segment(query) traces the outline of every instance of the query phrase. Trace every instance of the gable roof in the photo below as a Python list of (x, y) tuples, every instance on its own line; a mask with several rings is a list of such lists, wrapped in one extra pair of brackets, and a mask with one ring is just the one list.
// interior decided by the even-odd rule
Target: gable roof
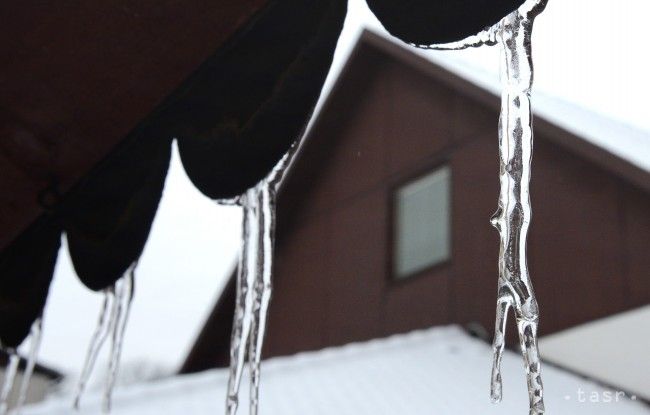
[[(533, 110), (535, 118), (535, 131), (543, 133), (544, 137), (595, 164), (645, 191), (650, 193), (650, 134), (557, 98), (533, 91)], [(345, 108), (357, 99), (366, 84), (363, 80), (368, 69), (378, 60), (388, 60), (415, 70), (464, 94), (494, 110), (499, 110), (501, 85), (497, 78), (452, 58), (438, 55), (421, 56), (416, 49), (407, 47), (387, 37), (369, 30), (364, 30), (324, 104), (316, 115), (303, 142), (303, 148), (310, 145), (311, 138), (323, 125), (340, 119), (337, 109)]]

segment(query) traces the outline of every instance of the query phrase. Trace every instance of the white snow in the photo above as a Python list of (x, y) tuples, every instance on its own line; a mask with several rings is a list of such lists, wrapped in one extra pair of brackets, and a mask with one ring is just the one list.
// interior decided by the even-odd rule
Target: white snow
[[(521, 357), (514, 352), (506, 352), (503, 359), (504, 379), (504, 401), (497, 405), (491, 404), (489, 398), (491, 347), (479, 340), (470, 337), (457, 326), (448, 326), (315, 352), (267, 360), (262, 368), (261, 413), (265, 415), (356, 414), (381, 415), (479, 414), (522, 415), (529, 410)], [(226, 370), (215, 370), (197, 374), (116, 390), (113, 414), (118, 415), (175, 414), (212, 415), (224, 413), (227, 379)], [(548, 413), (579, 415), (633, 415), (650, 414), (650, 409), (619, 394), (617, 401), (615, 393), (586, 380), (546, 365), (543, 370), (546, 392)], [(70, 399), (56, 399), (25, 409), (25, 415), (60, 415), (70, 413)], [(100, 414), (100, 395), (86, 397), (80, 414)], [(240, 413), (247, 413), (247, 385), (243, 385)]]
[(650, 401), (650, 360), (647, 355), (650, 348), (650, 305), (644, 307), (598, 320), (558, 333), (540, 338), (540, 348), (543, 358), (559, 365), (617, 386), (638, 394)]
[[(641, 130), (630, 125), (596, 113), (590, 110), (539, 90), (535, 89), (532, 98), (533, 110), (536, 115), (592, 143), (645, 170), (650, 172), (650, 132)], [(501, 85), (497, 74), (486, 71), (450, 54), (444, 55), (440, 51), (434, 54), (426, 53), (425, 57), (440, 66), (497, 96), (501, 95)]]

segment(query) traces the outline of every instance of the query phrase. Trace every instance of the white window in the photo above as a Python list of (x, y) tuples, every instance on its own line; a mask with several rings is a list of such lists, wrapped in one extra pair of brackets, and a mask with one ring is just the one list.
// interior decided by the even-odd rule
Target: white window
[(450, 242), (451, 214), (450, 192), (451, 186), (451, 172), (449, 166), (445, 166), (404, 185), (397, 190), (395, 197), (394, 237), (393, 272), (397, 278), (405, 278), (425, 269), (446, 261), (450, 258), (451, 252)]

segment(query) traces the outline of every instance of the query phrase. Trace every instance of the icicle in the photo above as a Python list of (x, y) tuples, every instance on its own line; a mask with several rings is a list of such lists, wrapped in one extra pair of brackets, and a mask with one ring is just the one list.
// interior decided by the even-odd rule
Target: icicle
[(117, 376), (126, 328), (134, 293), (134, 289), (135, 269), (138, 263), (133, 263), (126, 275), (118, 283), (115, 299), (116, 305), (113, 319), (110, 357), (109, 362), (108, 375), (104, 391), (103, 404), (103, 409), (104, 413), (110, 413), (112, 400), (112, 394)]
[(6, 415), (8, 411), (8, 401), (15, 382), (16, 377), (20, 360), (20, 358), (14, 349), (5, 350), (9, 356), (9, 362), (5, 370), (4, 380), (0, 394), (0, 415)]
[(266, 322), (272, 289), (272, 268), (275, 222), (275, 189), (272, 183), (264, 182), (257, 191), (258, 227), (258, 256), (256, 276), (253, 287), (254, 294), (253, 313), (249, 354), (251, 378), (250, 397), (250, 415), (257, 415), (258, 411), (260, 376), (261, 354), (266, 327)]
[(239, 199), (243, 207), (242, 230), (242, 244), (238, 267), (236, 303), (231, 340), (230, 353), (230, 367), (226, 413), (230, 415), (236, 414), (238, 405), (238, 396), (246, 355), (246, 347), (248, 343), (252, 318), (252, 298), (253, 292), (252, 288), (257, 254), (256, 210), (254, 204), (254, 190), (250, 190)]
[(243, 210), (242, 237), (242, 245), (238, 269), (236, 302), (231, 341), (230, 356), (230, 373), (226, 409), (227, 415), (235, 415), (237, 411), (239, 390), (244, 366), (248, 357), (251, 378), (250, 389), (250, 414), (256, 415), (258, 411), (261, 359), (261, 353), (266, 327), (266, 322), (272, 287), (272, 267), (275, 220), (275, 194), (300, 147), (298, 143), (289, 150), (266, 178), (237, 199)]
[(499, 402), (502, 397), (501, 359), (508, 311), (511, 306), (514, 312), (526, 371), (531, 415), (544, 414), (543, 388), (540, 371), (540, 362), (537, 343), (537, 330), (539, 319), (539, 310), (529, 273), (526, 254), (526, 240), (532, 213), (529, 190), (533, 144), (532, 112), (530, 99), (533, 82), (533, 65), (531, 40), (534, 20), (545, 8), (547, 0), (537, 0), (527, 2), (501, 21), (498, 36), (504, 60), (501, 73), (503, 88), (499, 132), (500, 174), (501, 189), (497, 211), (491, 219), (492, 224), (500, 232), (500, 247), (497, 319), (495, 326), (494, 353), (491, 393), (492, 401)]
[(499, 29), (499, 22), (496, 25), (486, 28), (477, 34), (468, 37), (459, 41), (442, 44), (423, 45), (417, 44), (412, 44), (410, 45), (422, 49), (439, 50), (461, 50), (483, 46), (492, 46), (497, 44), (497, 33)]
[(114, 307), (116, 302), (114, 296), (114, 290), (112, 286), (111, 288), (105, 291), (103, 304), (101, 309), (97, 326), (91, 338), (83, 367), (77, 386), (73, 407), (78, 411), (80, 407), (80, 401), (88, 381), (91, 375), (98, 355), (108, 335), (109, 328), (112, 324), (112, 318), (113, 314), (111, 311)]
[(42, 319), (38, 318), (32, 325), (30, 333), (30, 348), (25, 369), (21, 383), (19, 394), (19, 397), (16, 404), (16, 415), (19, 415), (26, 400), (37, 357), (40, 346), (42, 334)]
[(111, 347), (107, 377), (104, 392), (103, 409), (105, 413), (110, 412), (112, 394), (118, 370), (124, 336), (134, 292), (134, 282), (136, 263), (133, 263), (127, 273), (127, 275), (118, 280), (114, 285), (105, 291), (105, 295), (97, 326), (92, 336), (76, 391), (73, 407), (78, 410), (80, 406), (80, 401), (102, 347), (110, 333), (111, 336)]
[(531, 104), (530, 98), (533, 81), (533, 67), (531, 42), (534, 19), (546, 8), (548, 0), (528, 0), (516, 10), (501, 20), (498, 24), (464, 40), (443, 45), (413, 45), (421, 48), (443, 50), (458, 50), (474, 47), (500, 44), (504, 60), (502, 66), (502, 100), (499, 124), (500, 178), (501, 188), (497, 212), (491, 217), (491, 223), (500, 232), (500, 251), (497, 308), (493, 348), (494, 354), (491, 382), (491, 400), (498, 403), (502, 398), (501, 362), (504, 345), (507, 316), (511, 307), (514, 311), (527, 378), (531, 415), (544, 414), (543, 390), (537, 342), (537, 330), (539, 318), (539, 311), (527, 265), (526, 252), (526, 239), (531, 217), (529, 190), (533, 137)]

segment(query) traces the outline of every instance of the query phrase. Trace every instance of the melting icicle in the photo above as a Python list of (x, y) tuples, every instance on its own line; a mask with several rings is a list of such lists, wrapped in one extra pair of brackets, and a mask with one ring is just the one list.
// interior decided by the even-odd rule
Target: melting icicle
[(260, 376), (261, 353), (266, 327), (266, 321), (272, 288), (272, 267), (275, 221), (275, 183), (271, 181), (263, 184), (257, 193), (258, 200), (256, 202), (258, 214), (258, 223), (256, 228), (258, 232), (258, 247), (259, 257), (257, 261), (257, 272), (253, 287), (253, 316), (251, 328), (251, 335), (249, 353), (251, 378), (250, 397), (250, 415), (257, 415), (258, 411)]
[(252, 301), (251, 297), (253, 293), (252, 287), (257, 255), (257, 239), (252, 236), (256, 233), (254, 229), (255, 223), (255, 210), (248, 201), (249, 194), (253, 191), (249, 191), (239, 199), (243, 207), (242, 230), (242, 246), (239, 261), (236, 285), (237, 292), (230, 351), (230, 368), (226, 408), (227, 414), (234, 415), (237, 411), (239, 389), (244, 366), (252, 316)]
[(498, 286), (497, 319), (495, 324), (494, 357), (492, 376), (491, 397), (494, 402), (499, 402), (502, 396), (501, 359), (508, 311), (511, 306), (514, 312), (526, 371), (531, 415), (541, 414), (545, 412), (537, 339), (539, 312), (527, 264), (526, 248), (527, 235), (532, 213), (529, 190), (533, 144), (532, 114), (530, 97), (533, 83), (532, 34), (534, 20), (545, 8), (548, 0), (538, 0), (527, 2), (500, 22), (499, 40), (504, 58), (501, 75), (503, 88), (499, 126), (500, 178), (501, 187), (498, 208), (491, 221), (500, 234), (499, 282)]
[(103, 402), (103, 411), (108, 414), (111, 409), (111, 402), (112, 394), (117, 376), (124, 337), (134, 293), (134, 282), (136, 263), (133, 263), (126, 275), (119, 281), (116, 290), (115, 301), (117, 305), (113, 321), (109, 367), (107, 381), (105, 386)]
[(0, 394), (0, 415), (6, 415), (8, 412), (8, 403), (10, 395), (14, 385), (18, 369), (20, 358), (14, 349), (8, 349), (7, 352), (9, 356), (9, 362), (5, 370), (4, 380)]
[(266, 321), (272, 289), (272, 268), (275, 222), (275, 205), (277, 191), (300, 146), (296, 144), (285, 155), (267, 177), (240, 197), (239, 202), (243, 209), (242, 244), (237, 277), (237, 291), (230, 352), (230, 373), (226, 409), (227, 415), (233, 415), (237, 413), (239, 389), (247, 355), (250, 371), (250, 414), (254, 415), (258, 414), (261, 358), (261, 353), (266, 327)]
[(19, 392), (19, 397), (16, 404), (16, 415), (19, 415), (26, 400), (30, 384), (31, 378), (33, 374), (41, 341), (42, 333), (42, 319), (38, 318), (32, 325), (30, 333), (30, 348), (28, 357)]
[(115, 303), (113, 290), (112, 288), (105, 291), (103, 304), (101, 309), (97, 326), (91, 338), (83, 367), (77, 386), (73, 407), (78, 411), (80, 407), (80, 401), (89, 379), (91, 375), (98, 355), (108, 335), (110, 325), (112, 324), (111, 319), (112, 313), (110, 313), (113, 304)]
[(112, 393), (117, 375), (126, 327), (134, 292), (134, 279), (137, 263), (134, 263), (125, 276), (120, 279), (110, 288), (105, 291), (105, 295), (97, 326), (92, 336), (76, 391), (74, 403), (74, 408), (78, 410), (80, 406), (80, 401), (94, 367), (95, 363), (103, 345), (110, 334), (111, 338), (111, 348), (103, 401), (103, 412), (110, 413)]
[(526, 371), (531, 415), (541, 414), (545, 412), (537, 340), (537, 330), (539, 318), (539, 311), (527, 265), (526, 252), (526, 239), (531, 217), (531, 209), (529, 191), (533, 138), (531, 104), (530, 99), (533, 80), (533, 68), (531, 40), (534, 20), (545, 8), (548, 0), (528, 0), (516, 10), (501, 20), (498, 24), (462, 41), (441, 45), (417, 46), (429, 49), (448, 50), (457, 50), (486, 45), (500, 44), (503, 58), (501, 78), (503, 86), (499, 132), (500, 176), (501, 188), (497, 211), (491, 219), (491, 223), (500, 232), (500, 246), (498, 294), (494, 341), (493, 345), (494, 355), (491, 383), (491, 400), (498, 403), (502, 398), (502, 386), (501, 363), (504, 347), (505, 333), (508, 311), (513, 307)]

